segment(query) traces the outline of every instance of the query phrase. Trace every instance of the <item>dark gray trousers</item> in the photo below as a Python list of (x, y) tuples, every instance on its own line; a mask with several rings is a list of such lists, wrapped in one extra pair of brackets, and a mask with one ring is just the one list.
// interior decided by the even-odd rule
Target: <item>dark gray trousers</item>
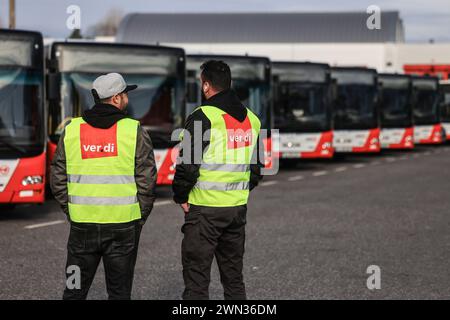
[(243, 261), (245, 241), (245, 230), (247, 206), (229, 207), (224, 208), (216, 207), (207, 207), (190, 205), (190, 211), (185, 217), (185, 222), (182, 228), (184, 235), (182, 246), (183, 277), (185, 284), (183, 299), (188, 300), (200, 300), (209, 299), (209, 290), (211, 266), (215, 255), (218, 264), (221, 280), (224, 290), (224, 299), (229, 300), (246, 300), (245, 286), (243, 280)]

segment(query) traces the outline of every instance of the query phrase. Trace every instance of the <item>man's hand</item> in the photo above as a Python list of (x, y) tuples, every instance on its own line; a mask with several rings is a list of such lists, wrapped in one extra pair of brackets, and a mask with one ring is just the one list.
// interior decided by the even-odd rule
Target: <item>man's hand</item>
[(186, 203), (180, 204), (180, 205), (186, 215), (187, 214), (189, 213), (189, 205), (186, 201)]

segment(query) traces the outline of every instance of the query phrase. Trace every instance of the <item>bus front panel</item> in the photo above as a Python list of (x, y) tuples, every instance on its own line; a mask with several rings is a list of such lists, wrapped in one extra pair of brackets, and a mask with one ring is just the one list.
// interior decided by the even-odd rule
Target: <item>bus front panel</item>
[(43, 61), (43, 44), (42, 35), (34, 32), (3, 30), (0, 34), (0, 203), (42, 203), (45, 198), (45, 142)]

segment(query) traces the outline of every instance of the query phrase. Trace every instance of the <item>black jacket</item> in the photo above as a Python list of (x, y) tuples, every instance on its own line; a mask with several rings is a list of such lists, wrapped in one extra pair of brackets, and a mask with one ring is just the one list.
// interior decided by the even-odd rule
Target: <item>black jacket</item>
[[(154, 157), (152, 142), (147, 132), (139, 126), (137, 136), (135, 158), (135, 179), (137, 187), (137, 195), (141, 210), (141, 214), (144, 221), (148, 218), (152, 209), (155, 198), (155, 189), (157, 176), (157, 172)], [(64, 143), (64, 131), (60, 138), (55, 155), (51, 164), (50, 186), (55, 197), (61, 206), (64, 212), (68, 215), (68, 197), (67, 180), (66, 163)], [(83, 115), (83, 120), (93, 127), (106, 129), (112, 126), (118, 121), (127, 117), (126, 113), (111, 105), (105, 104), (97, 104), (92, 108), (85, 111)]]
[[(182, 143), (180, 157), (182, 157), (185, 150), (190, 150), (192, 163), (181, 163), (177, 164), (172, 187), (174, 194), (174, 201), (179, 204), (188, 202), (188, 195), (196, 183), (199, 176), (199, 170), (200, 166), (199, 161), (194, 162), (194, 153), (195, 147), (202, 146), (202, 154), (209, 145), (209, 139), (202, 139), (205, 132), (211, 129), (211, 123), (201, 109), (198, 109), (189, 116), (186, 122), (185, 129), (191, 134), (191, 145), (187, 146)], [(245, 120), (247, 116), (247, 109), (241, 102), (236, 94), (233, 90), (227, 90), (219, 93), (204, 102), (203, 105), (208, 105), (217, 107), (241, 122)], [(258, 160), (255, 164), (251, 164), (250, 190), (257, 186), (262, 177), (261, 170), (264, 166), (264, 160), (260, 155), (258, 148), (259, 144), (256, 145), (254, 157)], [(194, 126), (194, 122), (201, 122), (201, 126), (202, 132), (201, 136), (195, 133)]]

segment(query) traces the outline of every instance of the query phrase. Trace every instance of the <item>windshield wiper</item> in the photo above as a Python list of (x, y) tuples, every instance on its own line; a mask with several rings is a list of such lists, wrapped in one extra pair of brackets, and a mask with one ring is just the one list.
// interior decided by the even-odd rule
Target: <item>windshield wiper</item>
[(9, 149), (17, 151), (23, 154), (27, 153), (25, 149), (21, 147), (8, 142), (4, 140), (0, 140), (0, 145), (4, 145), (8, 147)]

